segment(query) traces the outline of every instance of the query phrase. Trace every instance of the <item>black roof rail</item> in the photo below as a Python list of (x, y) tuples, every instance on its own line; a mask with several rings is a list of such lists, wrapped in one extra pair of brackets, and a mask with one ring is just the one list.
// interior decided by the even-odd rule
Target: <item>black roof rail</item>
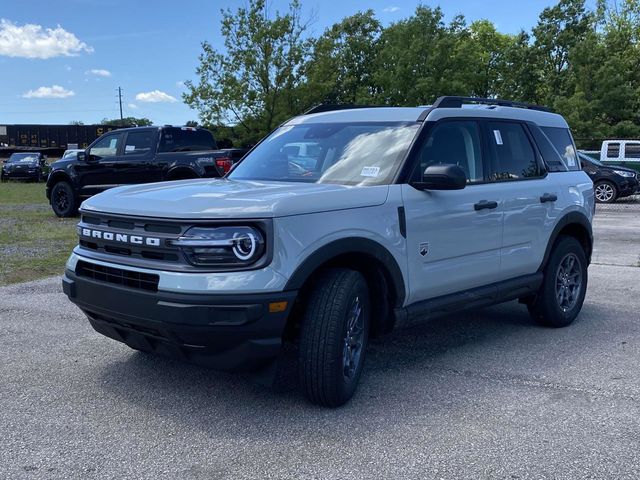
[(550, 108), (538, 105), (501, 99), (493, 99), (477, 97), (451, 96), (443, 96), (438, 98), (431, 108), (461, 108), (463, 104), (472, 104), (493, 105), (528, 109), (547, 112), (553, 112)]
[(355, 109), (364, 108), (375, 108), (382, 107), (379, 105), (367, 105), (345, 104), (320, 104), (311, 108), (303, 113), (303, 115), (332, 111), (341, 110)]

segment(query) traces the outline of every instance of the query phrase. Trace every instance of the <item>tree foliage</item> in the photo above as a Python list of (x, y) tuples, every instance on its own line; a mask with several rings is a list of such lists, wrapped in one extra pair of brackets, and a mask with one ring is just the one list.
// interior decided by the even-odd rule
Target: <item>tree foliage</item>
[(548, 105), (566, 116), (581, 147), (595, 147), (603, 137), (640, 137), (640, 0), (597, 0), (594, 6), (584, 0), (561, 0), (541, 12), (537, 23), (531, 30), (513, 34), (503, 34), (487, 19), (468, 24), (461, 14), (446, 21), (442, 9), (419, 5), (411, 16), (383, 27), (372, 10), (357, 13), (336, 23), (315, 39), (307, 33), (307, 22), (302, 20), (298, 0), (292, 0), (286, 12), (271, 15), (263, 0), (248, 0), (248, 7), (222, 11), (222, 30), (225, 48), (218, 50), (205, 41), (197, 71), (198, 83), (189, 83), (184, 100), (198, 111), (202, 122), (223, 133), (237, 144), (254, 142), (286, 119), (320, 103), (348, 103), (390, 105), (425, 105), (442, 95), (497, 97)]
[(147, 118), (125, 117), (122, 119), (119, 118), (115, 119), (102, 118), (101, 124), (106, 125), (125, 127), (128, 126), (150, 126), (154, 123)]

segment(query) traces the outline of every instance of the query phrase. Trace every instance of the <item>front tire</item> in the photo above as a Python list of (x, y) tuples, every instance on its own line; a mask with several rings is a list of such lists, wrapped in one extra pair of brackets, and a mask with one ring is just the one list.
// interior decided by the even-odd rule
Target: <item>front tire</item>
[(557, 328), (568, 326), (573, 322), (581, 310), (585, 297), (588, 279), (586, 254), (581, 244), (574, 237), (566, 236), (560, 236), (552, 251), (548, 262), (544, 270), (544, 279), (541, 287), (535, 299), (528, 307), (533, 318), (542, 325)]
[(369, 293), (366, 281), (360, 273), (353, 270), (336, 268), (326, 270), (319, 278), (309, 298), (301, 326), (299, 356), (299, 373), (300, 383), (304, 393), (311, 402), (328, 407), (338, 407), (347, 402), (353, 395), (357, 387), (364, 363), (369, 331), (370, 317), (370, 306)]
[(600, 181), (595, 183), (594, 187), (594, 191), (596, 202), (601, 203), (614, 203), (618, 196), (618, 192), (616, 187), (613, 183), (606, 181)]
[(74, 216), (77, 212), (78, 205), (77, 199), (71, 186), (67, 181), (60, 181), (54, 185), (52, 189), (50, 202), (53, 210), (56, 215), (61, 218)]

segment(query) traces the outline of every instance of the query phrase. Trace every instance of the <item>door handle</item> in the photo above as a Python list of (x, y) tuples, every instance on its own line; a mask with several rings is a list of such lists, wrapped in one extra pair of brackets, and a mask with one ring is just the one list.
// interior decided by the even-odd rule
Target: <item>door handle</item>
[(545, 193), (540, 198), (540, 202), (542, 203), (551, 202), (555, 202), (557, 199), (557, 195), (553, 194)]
[(485, 209), (493, 209), (497, 208), (498, 204), (496, 201), (492, 201), (482, 200), (474, 204), (474, 209), (477, 211)]

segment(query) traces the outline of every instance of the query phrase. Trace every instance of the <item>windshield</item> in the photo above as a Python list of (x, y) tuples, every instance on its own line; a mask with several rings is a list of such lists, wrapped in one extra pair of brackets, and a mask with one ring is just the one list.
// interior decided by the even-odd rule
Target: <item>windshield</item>
[(38, 159), (37, 155), (25, 153), (20, 154), (18, 153), (13, 153), (9, 158), (6, 163), (14, 163), (18, 162), (25, 163), (37, 163)]
[(596, 160), (588, 155), (578, 151), (578, 155), (581, 160), (582, 160), (601, 167), (604, 166), (600, 161)]
[(62, 158), (64, 158), (75, 157), (81, 150), (71, 149), (73, 150), (69, 150), (65, 151)]
[(306, 124), (281, 127), (262, 142), (230, 173), (229, 178), (237, 180), (259, 180), (316, 183), (331, 183), (349, 185), (379, 185), (391, 183), (419, 127), (418, 123), (377, 123), (367, 122), (365, 123), (328, 123)]

